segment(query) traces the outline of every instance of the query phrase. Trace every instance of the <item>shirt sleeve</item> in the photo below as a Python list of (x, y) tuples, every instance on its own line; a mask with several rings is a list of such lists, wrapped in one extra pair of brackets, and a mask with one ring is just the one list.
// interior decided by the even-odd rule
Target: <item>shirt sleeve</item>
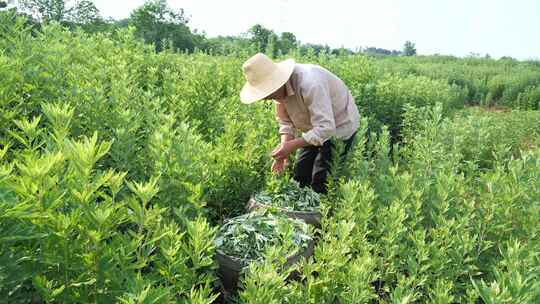
[(284, 106), (279, 104), (280, 103), (275, 102), (276, 104), (276, 120), (278, 121), (279, 127), (279, 134), (281, 135), (286, 134), (295, 135), (295, 128), (292, 122), (292, 121), (286, 111)]
[(336, 134), (336, 131), (334, 115), (332, 107), (332, 101), (330, 97), (330, 93), (328, 87), (323, 84), (319, 83), (307, 89), (304, 98), (309, 111), (311, 124), (313, 128), (307, 132), (302, 134), (302, 137), (310, 144), (316, 146), (322, 146), (324, 142)]

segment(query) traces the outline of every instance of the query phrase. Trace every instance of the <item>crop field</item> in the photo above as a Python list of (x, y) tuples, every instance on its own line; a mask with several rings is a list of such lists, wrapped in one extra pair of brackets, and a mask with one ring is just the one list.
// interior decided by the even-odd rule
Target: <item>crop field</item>
[[(270, 152), (279, 141), (273, 103), (265, 101), (249, 105), (241, 104), (238, 95), (243, 84), (242, 63), (253, 54), (242, 53), (220, 56), (196, 52), (189, 54), (155, 50), (136, 38), (130, 29), (94, 34), (67, 30), (54, 23), (34, 32), (22, 20), (0, 14), (0, 303), (496, 303), (540, 303), (540, 66), (537, 62), (432, 56), (378, 58), (361, 55), (291, 54), (297, 62), (321, 64), (344, 80), (355, 98), (361, 114), (361, 125), (346, 166), (335, 165), (327, 195), (304, 192), (284, 177), (272, 176)], [(307, 225), (296, 220), (280, 218), (275, 206), (259, 212), (272, 214), (262, 220), (246, 215), (245, 205), (255, 194), (264, 202), (279, 201), (278, 208), (318, 208), (322, 215), (319, 225)], [(243, 257), (244, 265), (235, 292), (224, 291), (215, 256), (220, 248)], [(306, 247), (314, 241), (313, 254), (285, 267), (289, 255)]]

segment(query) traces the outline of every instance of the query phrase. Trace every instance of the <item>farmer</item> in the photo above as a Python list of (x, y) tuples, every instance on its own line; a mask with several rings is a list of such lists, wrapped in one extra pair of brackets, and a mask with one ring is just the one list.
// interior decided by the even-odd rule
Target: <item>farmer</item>
[(291, 153), (299, 150), (294, 167), (294, 178), (302, 186), (311, 186), (313, 190), (319, 193), (327, 193), (326, 179), (330, 169), (333, 143), (331, 138), (337, 138), (345, 143), (344, 154), (349, 150), (359, 125), (359, 113), (354, 100), (344, 82), (327, 70), (317, 65), (309, 64), (297, 64), (291, 59), (276, 63), (263, 54), (259, 53), (247, 60), (243, 65), (243, 72), (247, 81), (241, 91), (240, 96), (242, 103), (248, 104), (261, 100), (274, 100), (281, 142), (272, 152), (273, 161), (272, 171), (277, 174), (281, 174), (288, 165), (288, 158)]

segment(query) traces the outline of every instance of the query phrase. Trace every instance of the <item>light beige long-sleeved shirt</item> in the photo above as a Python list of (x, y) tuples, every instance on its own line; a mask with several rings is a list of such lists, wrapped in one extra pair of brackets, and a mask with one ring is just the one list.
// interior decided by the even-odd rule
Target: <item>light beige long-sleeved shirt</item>
[(320, 146), (332, 136), (342, 139), (348, 139), (359, 128), (359, 113), (353, 97), (343, 81), (329, 71), (317, 65), (307, 64), (296, 64), (291, 77), (286, 84), (286, 97), (284, 103), (285, 113), (277, 113), (276, 118), (280, 127), (279, 134), (289, 134), (296, 136), (297, 130), (302, 132), (302, 136), (310, 145)]

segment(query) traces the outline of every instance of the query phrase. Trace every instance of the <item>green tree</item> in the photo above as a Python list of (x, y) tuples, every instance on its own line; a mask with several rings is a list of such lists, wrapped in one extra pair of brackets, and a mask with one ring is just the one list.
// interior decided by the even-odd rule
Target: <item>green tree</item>
[(280, 36), (279, 42), (279, 46), (283, 54), (287, 54), (288, 53), (292, 50), (297, 48), (298, 43), (296, 37), (293, 33), (289, 32), (282, 32)]
[(20, 8), (24, 11), (28, 13), (42, 22), (48, 22), (55, 21), (60, 22), (64, 21), (67, 15), (68, 11), (66, 4), (64, 0), (21, 0), (19, 4)]
[(251, 42), (257, 46), (259, 51), (262, 52), (266, 51), (271, 37), (276, 36), (274, 32), (273, 31), (266, 28), (259, 24), (256, 24), (249, 29), (248, 32)]
[(218, 54), (225, 55), (235, 53), (247, 52), (247, 54), (251, 54), (255, 52), (249, 51), (252, 46), (251, 41), (247, 38), (240, 36), (219, 36), (206, 39), (206, 50), (210, 51), (213, 54)]
[(92, 1), (83, 0), (77, 2), (69, 11), (67, 18), (73, 23), (78, 24), (91, 24), (96, 23), (102, 21), (99, 11), (95, 5)]
[(382, 56), (380, 55), (387, 56), (397, 56), (402, 54), (402, 51), (383, 49), (385, 48), (371, 47), (367, 47), (363, 49), (362, 52), (369, 55), (378, 56)]
[(175, 50), (186, 50), (191, 51), (203, 40), (202, 36), (193, 34), (187, 25), (189, 19), (185, 16), (183, 8), (177, 11), (170, 8), (167, 4), (166, 0), (154, 0), (152, 1), (146, 1), (144, 5), (134, 10), (131, 14), (129, 23), (136, 28), (136, 33), (148, 43), (152, 43), (156, 46), (156, 51), (161, 51), (169, 42)]
[(81, 25), (89, 25), (103, 22), (99, 11), (92, 1), (84, 0), (76, 1), (72, 3), (72, 1), (56, 0), (22, 0), (19, 4), (19, 8), (23, 13), (27, 13), (38, 21), (46, 23), (53, 21), (59, 22), (64, 24)]
[(280, 49), (279, 47), (279, 43), (277, 35), (275, 33), (271, 33), (271, 34), (268, 39), (267, 45), (265, 50), (268, 56), (274, 58), (277, 56)]
[(331, 53), (331, 48), (327, 45), (316, 44), (310, 43), (305, 43), (307, 44), (302, 44), (299, 48), (300, 54), (303, 56), (309, 54), (311, 51), (314, 55), (318, 55), (322, 52), (323, 52), (327, 54)]
[(417, 54), (417, 51), (414, 43), (410, 41), (406, 41), (404, 45), (403, 51), (403, 55), (406, 56), (413, 56)]

